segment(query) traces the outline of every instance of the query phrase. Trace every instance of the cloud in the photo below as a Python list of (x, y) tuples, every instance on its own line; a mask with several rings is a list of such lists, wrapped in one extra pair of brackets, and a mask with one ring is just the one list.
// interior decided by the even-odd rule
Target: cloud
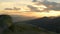
[(33, 0), (0, 0), (0, 2), (31, 2)]
[(13, 2), (2, 2), (0, 5), (0, 9), (3, 9), (8, 7), (12, 7), (16, 4)]
[[(0, 10), (8, 7), (12, 8), (12, 7), (16, 6), (17, 7), (30, 4), (31, 2), (27, 0), (23, 0), (22, 2), (22, 0), (18, 0), (18, 3), (17, 1), (15, 2), (0, 2)], [(2, 0), (0, 0), (0, 1), (1, 1)]]

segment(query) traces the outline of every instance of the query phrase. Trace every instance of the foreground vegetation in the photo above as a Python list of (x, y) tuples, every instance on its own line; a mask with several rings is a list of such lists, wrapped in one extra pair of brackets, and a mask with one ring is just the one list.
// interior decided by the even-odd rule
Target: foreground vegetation
[[(47, 29), (42, 28), (32, 24), (27, 24), (30, 23), (32, 23), (33, 22), (34, 24), (33, 19), (32, 22), (31, 21), (27, 21), (14, 23), (12, 22), (12, 18), (8, 15), (0, 15), (0, 34), (58, 34), (58, 33), (46, 30)], [(37, 23), (39, 22), (34, 22), (36, 23)]]

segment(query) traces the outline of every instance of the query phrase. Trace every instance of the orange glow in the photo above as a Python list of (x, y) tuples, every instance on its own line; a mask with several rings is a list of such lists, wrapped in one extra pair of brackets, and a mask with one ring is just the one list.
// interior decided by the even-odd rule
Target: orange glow
[(15, 11), (0, 11), (0, 14), (4, 14), (13, 15), (20, 15), (28, 17), (32, 17), (37, 18), (46, 17), (44, 16), (48, 17), (55, 16), (55, 17), (60, 16), (60, 12), (59, 11), (55, 11), (51, 10), (50, 12), (27, 12)]

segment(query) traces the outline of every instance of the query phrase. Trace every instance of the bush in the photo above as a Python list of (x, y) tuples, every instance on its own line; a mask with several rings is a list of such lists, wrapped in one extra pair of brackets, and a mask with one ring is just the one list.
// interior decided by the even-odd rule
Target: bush
[(0, 15), (0, 26), (3, 30), (4, 34), (8, 31), (9, 31), (9, 28), (12, 24), (13, 26), (12, 18), (8, 15)]

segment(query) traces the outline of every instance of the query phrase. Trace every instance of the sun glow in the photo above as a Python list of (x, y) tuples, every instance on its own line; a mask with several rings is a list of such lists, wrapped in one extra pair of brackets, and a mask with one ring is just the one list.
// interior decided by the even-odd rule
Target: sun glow
[(13, 15), (20, 15), (28, 17), (40, 18), (45, 17), (49, 17), (54, 16), (55, 17), (60, 16), (60, 12), (58, 11), (54, 11), (52, 10), (48, 12), (28, 12), (22, 11), (24, 12), (18, 11), (7, 11), (9, 12), (5, 11), (4, 12), (2, 11), (1, 10), (0, 14), (4, 14)]
[[(17, 7), (21, 8), (20, 11), (15, 10), (11, 10), (5, 11), (7, 10), (1, 11), (0, 10), (0, 14), (4, 14), (13, 15), (22, 15), (28, 17), (39, 18), (43, 17), (47, 17), (56, 16), (54, 17), (60, 16), (60, 11), (49, 10), (48, 12), (46, 11), (39, 12), (35, 11), (30, 11), (32, 10), (28, 7), (24, 5), (20, 6)], [(39, 10), (43, 10), (48, 7), (46, 7), (46, 6), (42, 4), (40, 5), (34, 5), (34, 3), (29, 4), (32, 5), (32, 6), (37, 8)], [(12, 6), (8, 4), (8, 7)], [(3, 3), (3, 5), (4, 5), (4, 4)], [(13, 4), (12, 3), (12, 5), (13, 5)], [(27, 12), (26, 13), (26, 11), (27, 11)]]

